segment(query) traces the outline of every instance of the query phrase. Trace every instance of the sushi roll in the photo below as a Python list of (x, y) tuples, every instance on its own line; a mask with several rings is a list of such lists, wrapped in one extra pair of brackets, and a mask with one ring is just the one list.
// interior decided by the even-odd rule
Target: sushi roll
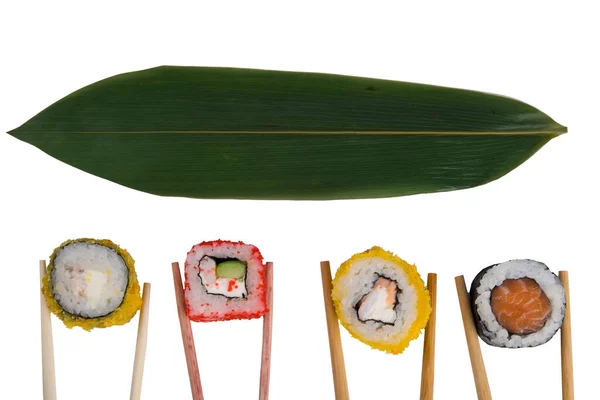
[(69, 328), (77, 326), (88, 331), (94, 328), (104, 328), (129, 322), (141, 307), (142, 302), (139, 285), (134, 267), (134, 261), (128, 252), (109, 240), (85, 239), (68, 240), (61, 244), (52, 254), (42, 282), (42, 288), (49, 310), (53, 313)]
[(268, 311), (266, 306), (265, 267), (262, 255), (255, 246), (238, 242), (218, 240), (204, 242), (197, 244), (188, 252), (185, 264), (185, 293), (186, 311), (191, 321), (204, 322), (239, 319), (252, 319), (261, 317)]
[(397, 256), (378, 247), (374, 247), (366, 251), (355, 255), (343, 263), (337, 271), (333, 282), (332, 297), (338, 319), (352, 336), (376, 349), (394, 354), (402, 353), (412, 340), (418, 337), (427, 323), (431, 312), (430, 297), (427, 289), (415, 266), (409, 264)]
[(485, 268), (473, 280), (470, 291), (471, 306), (478, 333), (482, 340), (488, 344), (496, 347), (513, 348), (535, 347), (548, 342), (562, 326), (566, 305), (565, 291), (559, 278), (543, 263), (532, 260), (512, 260)]

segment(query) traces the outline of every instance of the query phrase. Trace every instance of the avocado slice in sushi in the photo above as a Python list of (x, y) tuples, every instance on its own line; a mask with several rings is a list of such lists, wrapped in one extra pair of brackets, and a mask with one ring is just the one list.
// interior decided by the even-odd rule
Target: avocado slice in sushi
[(244, 262), (237, 260), (231, 260), (220, 263), (216, 267), (216, 276), (219, 278), (225, 278), (234, 279), (242, 281), (244, 280), (246, 273), (246, 265)]

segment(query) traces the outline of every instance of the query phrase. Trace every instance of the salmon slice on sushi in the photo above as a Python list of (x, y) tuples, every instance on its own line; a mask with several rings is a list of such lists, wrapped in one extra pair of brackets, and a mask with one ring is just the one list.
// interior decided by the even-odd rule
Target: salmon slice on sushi
[(532, 260), (512, 260), (485, 268), (475, 277), (470, 290), (471, 306), (478, 333), (482, 340), (491, 346), (510, 348), (534, 347), (545, 343), (551, 339), (561, 327), (565, 315), (566, 301), (564, 288), (559, 278), (543, 263)]

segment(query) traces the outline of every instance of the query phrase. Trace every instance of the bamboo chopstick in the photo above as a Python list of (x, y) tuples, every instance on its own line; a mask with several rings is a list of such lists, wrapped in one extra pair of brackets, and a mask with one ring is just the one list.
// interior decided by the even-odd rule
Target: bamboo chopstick
[(193, 400), (203, 400), (204, 398), (202, 390), (193, 334), (190, 321), (187, 316), (185, 309), (185, 302), (184, 293), (180, 269), (178, 262), (173, 262), (172, 267), (177, 307), (185, 355)]
[(272, 330), (273, 310), (273, 262), (267, 262), (265, 271), (266, 277), (266, 304), (268, 312), (263, 315), (263, 328), (262, 351), (260, 377), (259, 400), (268, 400), (269, 396), (270, 373), (271, 365)]
[(437, 283), (437, 274), (429, 272), (427, 280), (427, 287), (429, 291), (431, 299), (431, 314), (425, 330), (422, 367), (420, 400), (433, 400), (434, 387), (435, 343), (436, 317)]
[(140, 315), (139, 320), (133, 371), (130, 395), (130, 400), (140, 400), (146, 352), (147, 346), (148, 327), (149, 309), (150, 305), (151, 283), (144, 283), (142, 295), (142, 306), (140, 310)]
[(334, 307), (331, 295), (332, 287), (332, 280), (330, 264), (327, 260), (321, 263), (321, 271), (324, 301), (328, 331), (331, 362), (334, 384), (335, 396), (336, 400), (349, 400), (349, 395), (341, 339), (339, 326)]
[(570, 308), (570, 296), (568, 271), (559, 271), (559, 277), (563, 285), (566, 298), (566, 308), (563, 323), (561, 329), (561, 357), (562, 379), (562, 396), (563, 400), (574, 400), (574, 392), (572, 350), (571, 319)]
[[(54, 353), (52, 329), (50, 312), (47, 307), (44, 295), (41, 291), (41, 285), (40, 288), (41, 324), (42, 365), (43, 385), (43, 400), (56, 400), (57, 397), (56, 392), (55, 366), (54, 357)], [(40, 284), (46, 272), (46, 263), (44, 260), (40, 260), (39, 264), (40, 270)]]
[(479, 400), (491, 400), (492, 398), (479, 341), (470, 305), (468, 293), (463, 275), (455, 277), (457, 293), (460, 305), (463, 323), (469, 352), (471, 364), (475, 382), (477, 394)]

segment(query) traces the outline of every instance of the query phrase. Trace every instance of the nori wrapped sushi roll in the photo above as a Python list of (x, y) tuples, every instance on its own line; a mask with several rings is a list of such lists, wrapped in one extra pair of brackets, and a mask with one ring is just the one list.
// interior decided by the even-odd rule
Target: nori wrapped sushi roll
[(128, 252), (109, 240), (84, 239), (67, 240), (54, 250), (42, 282), (42, 288), (48, 308), (69, 328), (77, 326), (88, 331), (94, 328), (102, 328), (125, 324), (131, 320), (140, 308), (142, 304), (139, 285), (134, 267), (134, 261)]
[(393, 354), (402, 353), (412, 340), (417, 338), (425, 327), (431, 312), (431, 302), (429, 293), (415, 266), (407, 263), (399, 257), (378, 247), (374, 247), (364, 252), (354, 255), (340, 266), (333, 281), (332, 297), (338, 319), (352, 336), (376, 349)]
[(485, 268), (473, 280), (470, 291), (471, 306), (478, 334), (484, 342), (495, 347), (514, 348), (534, 347), (548, 342), (561, 327), (565, 314), (566, 300), (564, 288), (559, 278), (543, 263), (532, 260), (512, 260)]

